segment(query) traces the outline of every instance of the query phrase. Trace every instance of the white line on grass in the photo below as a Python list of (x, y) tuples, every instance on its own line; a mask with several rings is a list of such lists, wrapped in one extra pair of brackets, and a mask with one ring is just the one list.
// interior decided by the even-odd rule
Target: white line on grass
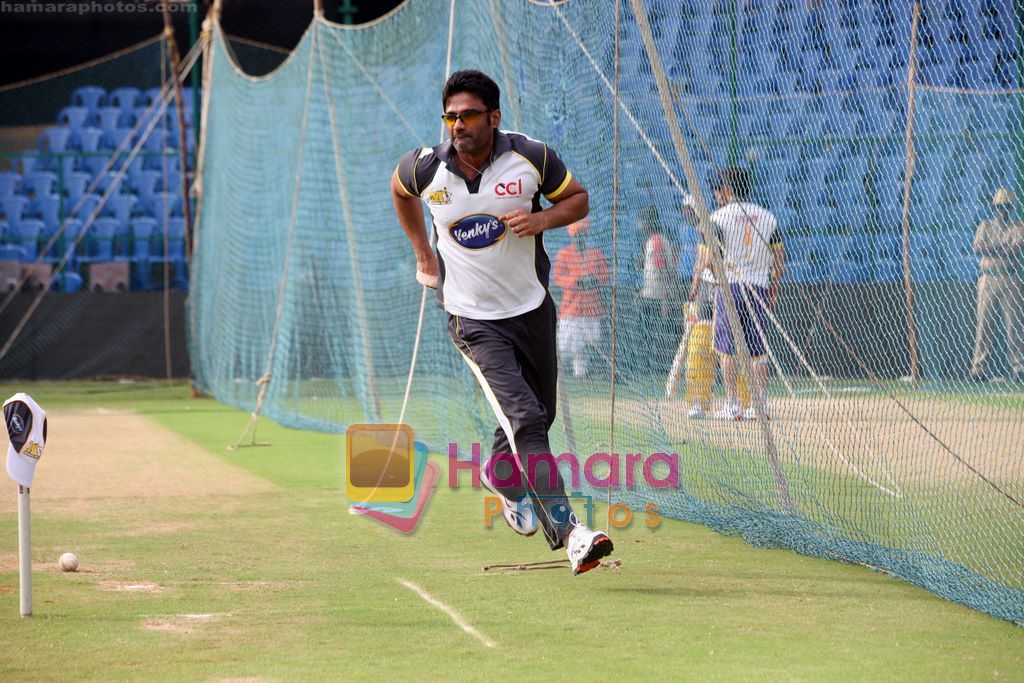
[(463, 630), (476, 638), (486, 647), (491, 648), (496, 648), (495, 643), (481, 633), (464, 619), (457, 611), (432, 596), (417, 584), (399, 577), (399, 583), (416, 593), (425, 601), (435, 607), (444, 612)]

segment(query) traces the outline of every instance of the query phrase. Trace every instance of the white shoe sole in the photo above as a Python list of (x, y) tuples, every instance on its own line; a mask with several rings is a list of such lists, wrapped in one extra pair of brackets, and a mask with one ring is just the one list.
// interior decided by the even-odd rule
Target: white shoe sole
[[(497, 490), (487, 476), (485, 466), (480, 469), (480, 480), (486, 489), (499, 498), (502, 503), (503, 517), (510, 528), (519, 535), (530, 537), (535, 534), (539, 527), (535, 510), (532, 502), (521, 505), (509, 500)], [(528, 514), (532, 521), (532, 525), (524, 519), (525, 515), (518, 512), (520, 507), (525, 510), (529, 510)]]

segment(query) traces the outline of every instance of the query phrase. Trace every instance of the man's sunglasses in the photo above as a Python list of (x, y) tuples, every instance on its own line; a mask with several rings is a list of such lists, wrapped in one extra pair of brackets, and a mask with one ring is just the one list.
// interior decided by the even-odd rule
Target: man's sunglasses
[(449, 126), (454, 126), (459, 119), (466, 125), (472, 124), (478, 120), (480, 116), (491, 113), (493, 110), (488, 109), (483, 111), (477, 110), (468, 110), (458, 114), (445, 113), (441, 115), (442, 121)]

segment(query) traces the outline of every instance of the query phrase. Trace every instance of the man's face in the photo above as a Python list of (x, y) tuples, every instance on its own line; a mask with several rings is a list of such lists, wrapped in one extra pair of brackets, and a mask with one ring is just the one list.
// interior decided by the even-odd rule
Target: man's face
[[(493, 140), (493, 132), (500, 124), (500, 111), (488, 112), (488, 108), (478, 96), (467, 92), (453, 94), (446, 102), (445, 114), (456, 115), (467, 115), (468, 121), (461, 117), (448, 127), (449, 135), (456, 150), (462, 155), (472, 155), (486, 150)], [(474, 116), (474, 112), (480, 113)]]

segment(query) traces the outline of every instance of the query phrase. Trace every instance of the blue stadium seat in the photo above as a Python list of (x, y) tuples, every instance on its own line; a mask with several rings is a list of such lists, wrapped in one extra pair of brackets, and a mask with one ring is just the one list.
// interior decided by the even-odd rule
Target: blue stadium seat
[(156, 170), (162, 173), (168, 170), (180, 170), (180, 158), (178, 154), (174, 153), (166, 153), (164, 154), (155, 154), (145, 157), (144, 162), (144, 168), (149, 169)]
[(112, 106), (119, 108), (123, 113), (131, 113), (142, 98), (142, 93), (138, 88), (130, 87), (122, 87), (111, 91), (107, 102)]
[(21, 182), (21, 175), (15, 172), (4, 172), (0, 174), (0, 200), (9, 197), (18, 192)]
[(33, 215), (37, 216), (43, 221), (45, 228), (45, 234), (50, 235), (59, 227), (60, 218), (61, 198), (55, 195), (36, 197), (31, 206), (31, 211)]
[(117, 260), (121, 260), (115, 252), (115, 237), (122, 229), (122, 223), (117, 218), (98, 218), (89, 226), (87, 235), (88, 247), (78, 259), (82, 262), (109, 262)]
[(126, 225), (130, 222), (133, 208), (138, 200), (133, 194), (116, 194), (109, 197), (107, 202), (104, 207), (103, 215), (108, 216), (113, 216)]
[(0, 200), (0, 208), (9, 224), (16, 229), (20, 226), (29, 203), (29, 199), (21, 195), (14, 195)]
[(22, 152), (18, 158), (21, 175), (24, 176), (41, 169), (42, 161), (41, 154), (37, 151), (32, 150)]
[(169, 136), (166, 131), (158, 127), (152, 131), (145, 139), (143, 143), (143, 149), (148, 152), (163, 152), (168, 146), (166, 143)]
[(151, 197), (149, 201), (143, 208), (143, 212), (147, 215), (162, 221), (165, 216), (181, 216), (181, 197), (180, 193), (168, 192), (156, 192)]
[(19, 243), (25, 251), (27, 260), (34, 261), (39, 254), (39, 241), (44, 233), (45, 226), (42, 221), (35, 219), (26, 219), (21, 220), (17, 227), (19, 238)]
[(73, 91), (71, 101), (73, 105), (87, 108), (89, 111), (94, 112), (105, 103), (106, 96), (106, 92), (103, 88), (96, 86), (82, 86)]
[(98, 128), (87, 127), (77, 130), (73, 136), (70, 144), (77, 149), (84, 152), (94, 152), (98, 150), (104, 132)]
[(58, 114), (57, 119), (58, 123), (68, 127), (72, 130), (76, 130), (84, 127), (88, 124), (90, 117), (90, 110), (84, 107), (79, 107), (71, 106), (63, 108)]
[(154, 87), (147, 90), (143, 93), (142, 102), (147, 106), (160, 101), (161, 98), (162, 88), (158, 87)]
[(40, 150), (52, 153), (61, 153), (67, 151), (67, 147), (71, 136), (71, 129), (63, 127), (55, 127), (44, 130), (40, 137)]
[(29, 260), (25, 251), (20, 245), (9, 243), (0, 244), (0, 260), (12, 260), (25, 261)]
[(119, 107), (103, 107), (97, 113), (97, 122), (100, 129), (105, 133), (116, 130), (129, 124), (131, 121)]
[(58, 178), (57, 174), (47, 171), (41, 171), (30, 174), (24, 178), (23, 189), (31, 193), (36, 196), (48, 196), (54, 194)]
[(74, 217), (82, 220), (87, 220), (92, 214), (101, 200), (100, 195), (94, 193), (83, 195), (79, 202), (68, 208), (69, 215), (73, 214)]
[(128, 191), (128, 184), (127, 175), (112, 171), (109, 171), (98, 176), (98, 182), (95, 189), (96, 193), (102, 195), (107, 193), (108, 189), (114, 188), (112, 195), (105, 206), (105, 211), (111, 199), (118, 194)]
[(156, 231), (157, 220), (146, 217), (139, 217), (133, 219), (131, 223), (132, 247), (130, 259), (135, 266), (134, 270), (136, 277), (137, 289), (146, 290), (150, 289), (150, 278), (151, 240)]
[(128, 149), (133, 135), (133, 129), (125, 127), (105, 131), (102, 143), (102, 148), (109, 150)]
[(61, 293), (72, 293), (80, 291), (82, 289), (84, 282), (80, 274), (72, 270), (65, 268), (55, 280), (54, 285)]
[(162, 175), (160, 171), (143, 169), (135, 173), (132, 182), (132, 189), (136, 192), (141, 203), (147, 203), (157, 189), (157, 185), (161, 180)]
[(66, 267), (78, 268), (78, 260), (77, 255), (82, 242), (79, 238), (82, 231), (83, 221), (76, 219), (66, 219), (61, 226), (62, 232), (49, 254), (43, 257), (44, 261), (57, 264), (66, 257)]
[(76, 171), (62, 179), (65, 184), (65, 194), (68, 198), (69, 208), (74, 205), (85, 192), (85, 188), (89, 186), (89, 181), (93, 179), (88, 173), (84, 173), (80, 171)]
[(176, 169), (169, 169), (165, 175), (161, 174), (160, 181), (157, 185), (157, 190), (172, 193), (180, 194), (182, 190), (182, 173)]

